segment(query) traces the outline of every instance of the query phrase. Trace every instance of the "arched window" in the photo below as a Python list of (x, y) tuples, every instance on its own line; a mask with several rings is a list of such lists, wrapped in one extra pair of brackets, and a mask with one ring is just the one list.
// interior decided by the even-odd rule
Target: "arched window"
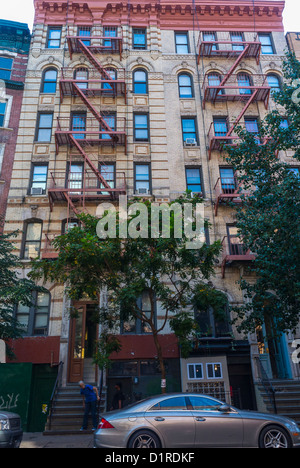
[(270, 74), (266, 76), (268, 77), (267, 78), (268, 84), (270, 87), (272, 92), (279, 92), (281, 89), (281, 85), (280, 80), (278, 76), (274, 74)]
[(250, 95), (252, 94), (252, 90), (250, 88), (252, 84), (251, 77), (246, 73), (239, 73), (237, 76), (238, 85), (240, 89), (239, 88), (239, 93), (242, 95)]
[(142, 69), (138, 69), (133, 72), (133, 90), (134, 94), (147, 94), (148, 92), (148, 79), (147, 72)]
[(200, 330), (203, 337), (212, 337), (217, 338), (222, 337), (226, 337), (230, 336), (231, 331), (230, 322), (230, 318), (228, 306), (225, 306), (224, 309), (223, 318), (220, 313), (216, 317), (213, 310), (210, 306), (207, 309), (199, 310), (196, 307), (194, 311), (195, 317), (195, 321), (199, 327)]
[(88, 87), (88, 83), (87, 81), (89, 76), (89, 72), (87, 68), (85, 67), (80, 67), (82, 68), (77, 68), (74, 73), (74, 78), (77, 82), (77, 86), (81, 89), (87, 89)]
[[(208, 86), (212, 88), (214, 88), (218, 87), (221, 83), (222, 82), (222, 78), (220, 74), (216, 72), (212, 72), (207, 75), (208, 82)], [(220, 89), (218, 92), (218, 95), (224, 94), (224, 89)], [(211, 89), (213, 90), (210, 91), (213, 96), (215, 90)]]
[[(113, 93), (115, 90), (115, 85), (110, 85), (109, 81), (104, 82), (106, 83), (102, 83), (102, 90), (106, 91), (104, 92), (107, 93)], [(111, 80), (117, 80), (117, 70), (114, 68), (110, 68), (112, 67), (104, 69), (108, 75), (109, 75)], [(103, 77), (102, 79), (104, 79)]]
[(47, 94), (54, 94), (56, 93), (57, 81), (57, 70), (53, 68), (44, 71), (43, 75), (41, 92)]
[(190, 74), (184, 73), (183, 73), (178, 76), (179, 93), (179, 97), (182, 98), (190, 98), (194, 97), (193, 86), (192, 78)]

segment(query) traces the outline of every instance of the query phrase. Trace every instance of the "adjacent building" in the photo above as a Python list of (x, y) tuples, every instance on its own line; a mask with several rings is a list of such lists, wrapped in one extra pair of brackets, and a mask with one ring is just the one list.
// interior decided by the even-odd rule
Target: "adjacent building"
[[(9, 190), (15, 152), (18, 130), (24, 87), (24, 86), (31, 36), (29, 28), (26, 24), (9, 21), (0, 20), (0, 217), (5, 218), (7, 199)], [(2, 229), (0, 224), (0, 231)]]
[[(244, 299), (237, 283), (241, 276), (252, 279), (248, 267), (254, 256), (246, 252), (237, 237), (233, 210), (226, 201), (239, 201), (235, 173), (222, 157), (221, 145), (235, 137), (235, 126), (242, 123), (249, 132), (258, 132), (258, 123), (273, 105), (272, 91), (280, 88), (282, 81), (281, 63), (287, 46), (282, 23), (283, 1), (262, 0), (252, 1), (182, 1), (164, 0), (153, 3), (134, 0), (127, 4), (90, 0), (79, 3), (58, 1), (51, 3), (35, 0), (35, 21), (6, 217), (6, 232), (21, 230), (16, 245), (26, 273), (30, 267), (30, 259), (39, 256), (51, 259), (57, 254), (51, 248), (51, 239), (78, 223), (77, 214), (84, 210), (94, 214), (99, 203), (105, 199), (117, 201), (120, 194), (139, 195), (158, 202), (174, 200), (187, 189), (203, 194), (205, 201), (205, 215), (211, 222), (210, 241), (222, 239), (224, 247), (223, 256), (216, 268), (215, 287), (227, 294), (230, 305), (242, 304)], [(228, 325), (216, 323), (210, 310), (195, 311), (195, 318), (205, 332), (188, 360), (181, 359), (175, 336), (167, 329), (161, 340), (168, 371), (168, 390), (206, 392), (253, 410), (259, 403), (258, 383), (261, 365), (270, 379), (296, 379), (300, 370), (290, 361), (292, 336), (267, 341), (261, 328), (246, 339)], [(99, 376), (92, 362), (92, 344), (99, 331), (91, 320), (94, 304), (89, 300), (76, 304), (80, 317), (72, 318), (69, 313), (70, 304), (61, 285), (47, 284), (48, 294), (35, 294), (35, 304), (32, 308), (17, 307), (16, 316), (27, 328), (26, 337), (13, 345), (19, 361), (52, 367), (63, 361), (62, 386), (84, 379), (98, 382)], [(159, 391), (160, 382), (152, 336), (140, 323), (130, 323), (120, 329), (121, 352), (112, 357), (113, 365), (105, 378), (109, 390), (122, 378), (128, 402)], [(282, 159), (292, 164), (291, 154), (279, 154)], [(146, 293), (141, 299), (146, 311), (148, 298)], [(161, 320), (159, 300), (156, 319)]]

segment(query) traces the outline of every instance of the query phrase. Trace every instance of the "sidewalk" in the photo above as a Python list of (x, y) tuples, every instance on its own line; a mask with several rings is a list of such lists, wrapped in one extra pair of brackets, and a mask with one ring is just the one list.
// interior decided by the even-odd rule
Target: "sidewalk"
[(59, 435), (47, 435), (45, 436), (41, 433), (24, 433), (22, 442), (20, 448), (81, 448), (93, 448), (94, 442), (94, 438), (93, 434)]

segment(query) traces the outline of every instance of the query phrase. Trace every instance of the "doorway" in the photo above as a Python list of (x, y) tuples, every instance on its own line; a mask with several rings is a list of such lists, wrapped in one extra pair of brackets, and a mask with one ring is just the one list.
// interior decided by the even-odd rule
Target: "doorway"
[[(98, 305), (94, 303), (73, 304), (74, 310), (74, 314), (71, 319), (70, 326), (69, 355), (68, 380), (70, 383), (74, 383), (84, 379), (84, 373), (85, 367), (91, 367), (92, 360), (94, 353), (98, 335), (97, 312)], [(96, 382), (97, 376), (97, 370), (96, 365), (92, 364), (92, 374), (89, 374), (89, 380), (92, 382)]]
[(292, 378), (291, 373), (291, 369), (287, 344), (285, 335), (281, 333), (276, 333), (276, 327), (275, 327), (272, 319), (265, 317), (265, 321), (262, 325), (257, 327), (256, 332), (260, 360), (269, 379), (288, 379)]

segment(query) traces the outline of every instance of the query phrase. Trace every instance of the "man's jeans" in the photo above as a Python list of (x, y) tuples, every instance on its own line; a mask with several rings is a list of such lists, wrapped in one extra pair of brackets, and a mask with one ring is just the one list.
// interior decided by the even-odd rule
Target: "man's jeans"
[(98, 423), (97, 410), (97, 401), (93, 401), (91, 402), (85, 402), (85, 409), (83, 421), (83, 429), (87, 429), (88, 423), (88, 417), (91, 410), (93, 423), (93, 428), (97, 428)]

